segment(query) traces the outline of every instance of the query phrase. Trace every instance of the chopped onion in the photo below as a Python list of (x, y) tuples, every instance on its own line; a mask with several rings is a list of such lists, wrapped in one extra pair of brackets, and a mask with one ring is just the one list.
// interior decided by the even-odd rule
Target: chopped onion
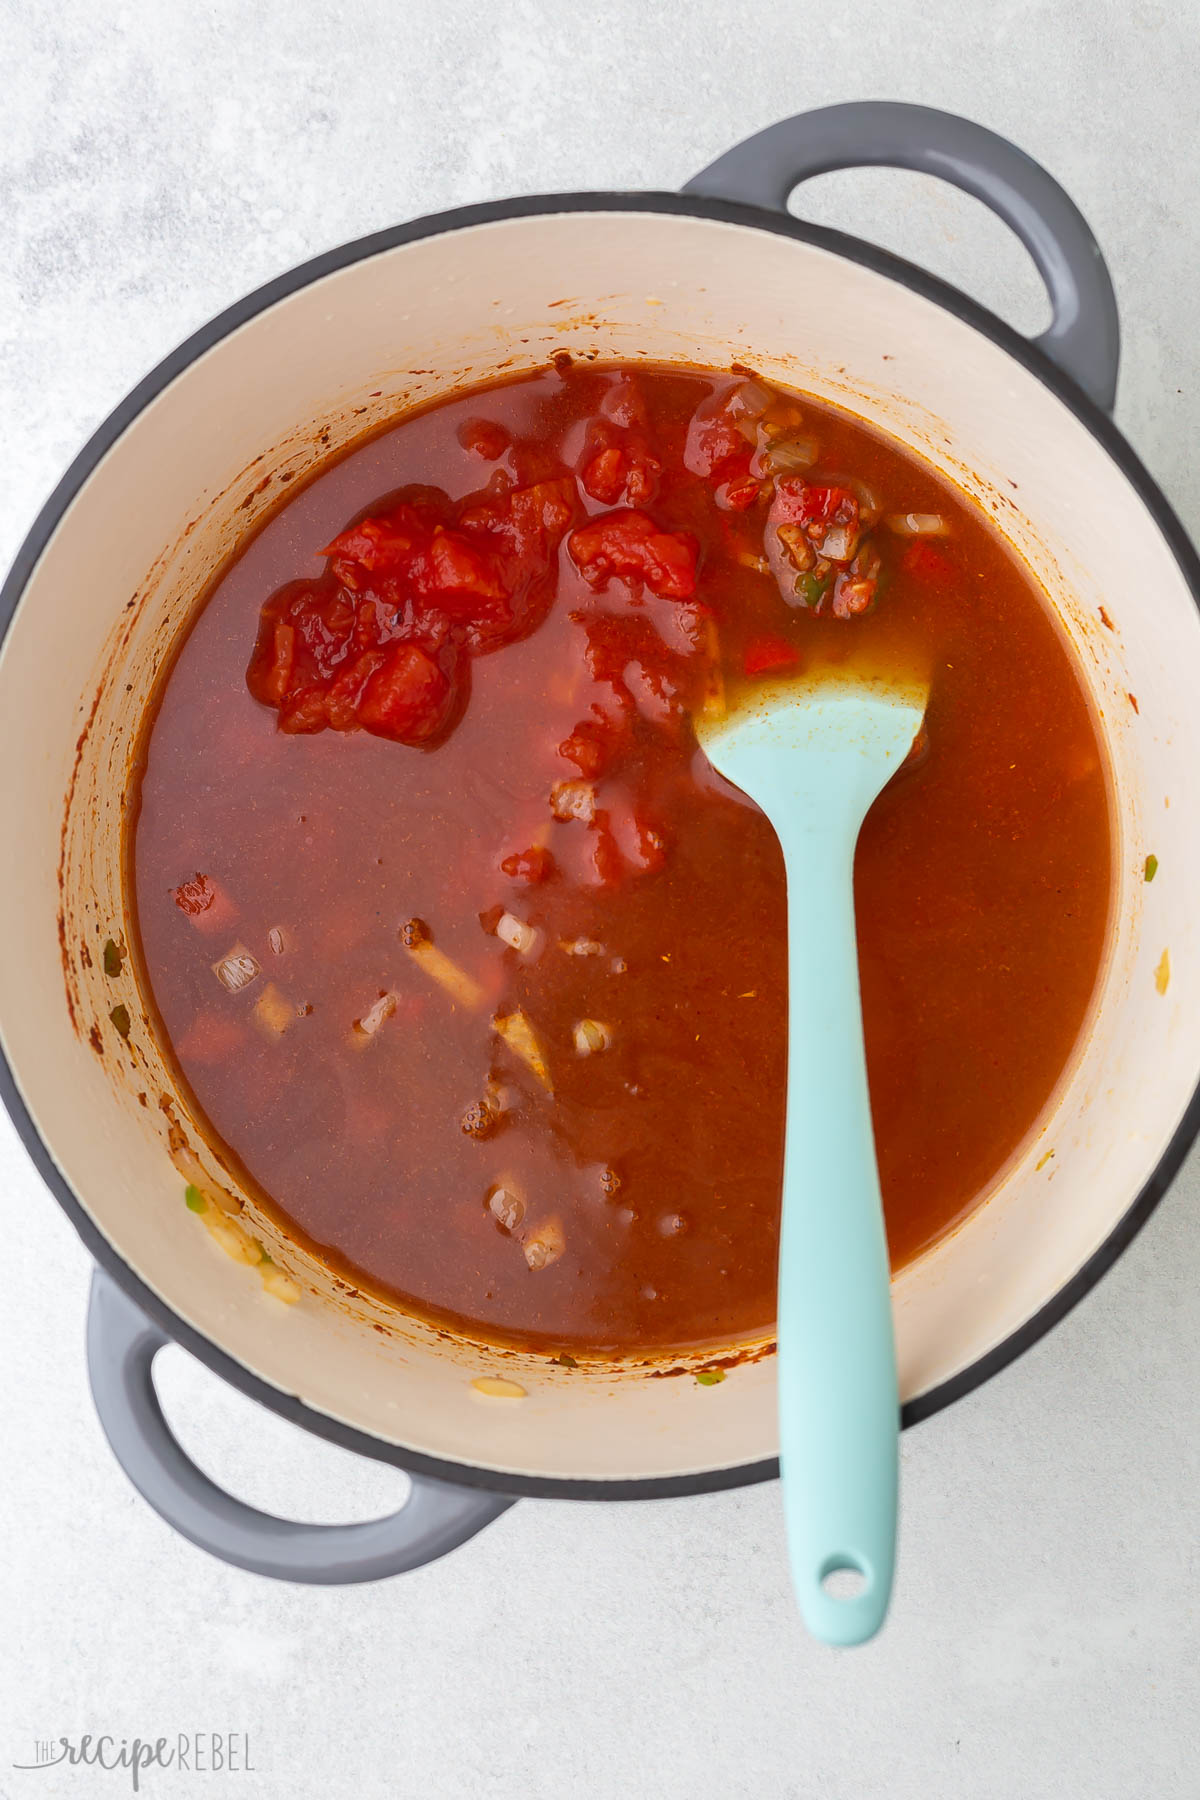
[(587, 824), (594, 822), (596, 807), (596, 797), (594, 785), (588, 781), (567, 779), (555, 782), (551, 790), (550, 805), (555, 818), (561, 821), (578, 819)]
[(877, 581), (874, 577), (858, 576), (841, 573), (835, 582), (832, 603), (832, 613), (838, 619), (848, 619), (869, 610), (876, 599)]
[(180, 1142), (171, 1146), (169, 1151), (171, 1160), (185, 1182), (208, 1194), (211, 1184), (207, 1171), (186, 1142)]
[(911, 513), (889, 514), (886, 519), (887, 527), (898, 535), (908, 537), (949, 535), (949, 523), (943, 515), (935, 513)]
[(289, 939), (281, 928), (271, 928), (267, 935), (268, 946), (273, 954), (278, 955), (284, 954), (290, 947)]
[(535, 1032), (526, 1014), (518, 1009), (509, 1014), (494, 1016), (493, 1027), (516, 1055), (528, 1065), (537, 1078), (549, 1092), (554, 1091), (547, 1064)]
[(868, 538), (861, 544), (851, 566), (852, 573), (858, 576), (878, 577), (882, 567), (882, 558), (872, 539)]
[(496, 1221), (508, 1233), (514, 1232), (521, 1223), (525, 1214), (525, 1205), (522, 1199), (510, 1188), (498, 1184), (490, 1190), (487, 1197), (488, 1210)]
[(613, 959), (611, 966), (613, 973), (622, 973), (626, 972), (628, 966), (626, 960), (618, 957)]
[(264, 1289), (285, 1304), (292, 1305), (297, 1303), (301, 1297), (301, 1291), (296, 1282), (275, 1264), (268, 1262), (260, 1270), (260, 1278)]
[(547, 1267), (561, 1257), (565, 1249), (565, 1237), (560, 1219), (556, 1215), (541, 1224), (523, 1239), (523, 1250), (528, 1267), (534, 1271)]
[(559, 947), (564, 953), (574, 956), (599, 956), (605, 954), (605, 946), (597, 940), (582, 938), (567, 940), (559, 940)]
[(759, 554), (748, 551), (739, 551), (736, 555), (736, 562), (762, 575), (769, 575), (770, 569), (767, 560)]
[(705, 717), (716, 719), (723, 717), (726, 711), (726, 694), (724, 676), (720, 658), (720, 643), (715, 619), (707, 618), (705, 622), (705, 647), (707, 659), (704, 690), (701, 703), (701, 711)]
[(755, 379), (744, 379), (732, 390), (726, 402), (727, 410), (737, 417), (760, 417), (777, 397), (774, 391)]
[(541, 945), (541, 933), (508, 911), (502, 913), (495, 927), (495, 935), (524, 957), (529, 958), (535, 955)]
[(882, 511), (882, 500), (877, 490), (870, 484), (858, 478), (852, 477), (847, 479), (846, 483), (856, 495), (859, 505), (860, 519), (864, 525), (873, 525), (878, 519)]
[(489, 1078), (486, 1089), (486, 1099), (488, 1104), (497, 1115), (502, 1115), (513, 1110), (517, 1097), (513, 1089), (505, 1084), (498, 1082), (493, 1078)]
[(859, 534), (857, 528), (847, 525), (834, 525), (826, 533), (820, 547), (820, 555), (833, 562), (848, 562), (856, 551)]
[(763, 461), (769, 473), (774, 474), (808, 471), (819, 459), (819, 442), (810, 435), (790, 433), (771, 440), (763, 454)]
[(480, 984), (434, 945), (421, 921), (411, 920), (401, 930), (401, 940), (410, 957), (432, 979), (445, 988), (452, 998), (472, 1010), (477, 1010), (483, 1003), (486, 994)]
[(260, 965), (249, 950), (239, 942), (221, 959), (211, 966), (218, 979), (229, 992), (236, 993), (250, 984), (260, 972)]
[(611, 1030), (602, 1022), (588, 1018), (579, 1021), (574, 1028), (574, 1042), (577, 1053), (582, 1056), (598, 1053), (608, 1048), (612, 1040)]
[(483, 1396), (489, 1398), (500, 1398), (518, 1400), (527, 1397), (527, 1390), (520, 1384), (507, 1378), (492, 1376), (482, 1376), (473, 1379), (471, 1386)]
[(777, 527), (776, 536), (793, 567), (801, 573), (811, 570), (816, 559), (816, 552), (803, 526), (795, 523), (791, 523)]
[(296, 1008), (274, 983), (268, 982), (257, 999), (252, 1010), (256, 1023), (268, 1034), (277, 1038), (282, 1036), (298, 1016)]
[(261, 1259), (253, 1242), (236, 1224), (226, 1218), (218, 1217), (209, 1222), (208, 1215), (204, 1216), (210, 1235), (216, 1244), (233, 1260), (257, 1266)]
[(214, 1207), (210, 1207), (198, 1215), (214, 1242), (233, 1260), (256, 1266), (264, 1261), (265, 1254), (261, 1246), (244, 1228), (239, 1222)]
[(380, 996), (360, 1019), (354, 1020), (352, 1028), (356, 1041), (364, 1042), (372, 1038), (386, 1020), (395, 1014), (399, 997), (391, 991)]

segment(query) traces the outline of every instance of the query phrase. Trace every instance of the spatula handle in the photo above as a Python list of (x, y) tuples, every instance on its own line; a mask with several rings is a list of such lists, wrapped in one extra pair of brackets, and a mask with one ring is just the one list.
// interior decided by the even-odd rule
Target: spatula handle
[[(897, 1516), (899, 1411), (888, 1262), (865, 1063), (853, 898), (854, 826), (796, 823), (779, 831), (787, 868), (790, 1002), (787, 1143), (779, 1271), (778, 1362), (782, 1491), (797, 1600), (810, 1631), (830, 1645), (858, 1645), (877, 1632), (886, 1614), (893, 1577)], [(856, 1577), (836, 1572), (855, 1571), (861, 1591), (845, 1598)]]

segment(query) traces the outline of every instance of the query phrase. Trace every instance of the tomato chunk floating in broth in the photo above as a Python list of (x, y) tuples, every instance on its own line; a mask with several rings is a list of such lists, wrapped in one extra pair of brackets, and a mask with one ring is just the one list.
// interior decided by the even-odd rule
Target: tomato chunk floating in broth
[(467, 659), (498, 648), (532, 630), (552, 596), (548, 586), (554, 552), (575, 511), (574, 487), (566, 480), (501, 489), (455, 508), (443, 492), (428, 490), (360, 519), (324, 547), (328, 570), (321, 579), (290, 584), (264, 607), (246, 682), (255, 698), (279, 710), (281, 730), (293, 733), (361, 730), (412, 745), (429, 743), (445, 729), (462, 697)]
[(902, 1266), (962, 1219), (1037, 1122), (1085, 1023), (1107, 929), (1111, 865), (1105, 763), (1083, 684), (1044, 595), (980, 512), (930, 468), (849, 416), (741, 371), (580, 364), (560, 366), (459, 396), (400, 420), (323, 468), (243, 545), (190, 626), (146, 724), (131, 855), (138, 931), (134, 962), (201, 1117), (283, 1228), (347, 1281), (456, 1331), (551, 1352), (617, 1355), (761, 1340), (773, 1326), (788, 1020), (784, 872), (771, 826), (705, 762), (694, 726), (765, 682), (808, 677), (863, 652), (881, 668), (920, 660), (934, 672), (923, 736), (869, 815), (858, 846), (855, 898), (871, 1091), (892, 1262)]

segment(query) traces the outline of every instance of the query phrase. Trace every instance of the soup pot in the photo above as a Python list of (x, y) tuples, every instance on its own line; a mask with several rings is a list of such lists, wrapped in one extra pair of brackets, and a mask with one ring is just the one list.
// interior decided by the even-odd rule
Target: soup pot
[[(0, 839), (10, 850), (0, 895), (0, 1014), (6, 1103), (41, 1173), (97, 1261), (87, 1344), (95, 1399), (114, 1452), (149, 1503), (191, 1540), (241, 1567), (301, 1581), (344, 1582), (396, 1572), (443, 1554), (523, 1495), (613, 1499), (705, 1492), (776, 1475), (775, 1380), (764, 1344), (717, 1387), (692, 1380), (696, 1359), (647, 1360), (575, 1368), (451, 1337), (350, 1288), (282, 1237), (200, 1130), (138, 989), (136, 958), (101, 954), (132, 939), (122, 881), (122, 836), (141, 717), (171, 650), (220, 563), (295, 481), (385, 419), (459, 387), (541, 366), (554, 355), (728, 367), (732, 360), (850, 410), (929, 461), (988, 513), (1043, 586), (1082, 671), (1108, 751), (1116, 859), (1110, 935), (1090, 1024), (1038, 1128), (964, 1225), (896, 1276), (893, 1291), (904, 1423), (921, 1420), (1000, 1371), (1065, 1315), (1129, 1243), (1175, 1174), (1200, 1122), (1200, 909), (1194, 904), (1200, 848), (1200, 564), (1167, 503), (1109, 418), (1117, 377), (1118, 325), (1110, 279), (1086, 222), (1052, 178), (1013, 146), (974, 124), (924, 108), (862, 103), (787, 119), (729, 152), (677, 194), (588, 193), (482, 204), (402, 225), (321, 256), (232, 306), (160, 364), (109, 417), (63, 478), (23, 545), (2, 594)], [(409, 1471), (412, 1495), (393, 1517), (351, 1526), (297, 1526), (224, 1496), (174, 1442), (155, 1397), (150, 1365), (171, 1338), (247, 1394), (321, 1436)], [(947, 284), (868, 244), (789, 216), (787, 196), (804, 178), (849, 165), (900, 165), (946, 178), (990, 205), (1025, 242), (1050, 293), (1054, 322), (1031, 343)], [(266, 1294), (254, 1270), (225, 1256), (182, 1200), (186, 1175), (255, 1232), (301, 1294), (291, 1307)]]

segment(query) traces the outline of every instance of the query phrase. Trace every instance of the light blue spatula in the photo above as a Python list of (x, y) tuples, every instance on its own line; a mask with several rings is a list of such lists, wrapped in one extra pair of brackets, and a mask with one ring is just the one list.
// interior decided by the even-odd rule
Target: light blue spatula
[(928, 684), (918, 679), (884, 680), (838, 669), (795, 680), (767, 682), (749, 689), (724, 714), (698, 719), (699, 740), (713, 765), (757, 803), (775, 827), (785, 858), (788, 897), (789, 1051), (778, 1305), (778, 1382), (783, 1499), (794, 1582), (803, 1617), (814, 1636), (836, 1646), (863, 1643), (879, 1629), (887, 1609), (894, 1569), (897, 1500), (899, 1411), (888, 1263), (864, 1055), (853, 895), (854, 848), (867, 810), (912, 747), (924, 715)]

